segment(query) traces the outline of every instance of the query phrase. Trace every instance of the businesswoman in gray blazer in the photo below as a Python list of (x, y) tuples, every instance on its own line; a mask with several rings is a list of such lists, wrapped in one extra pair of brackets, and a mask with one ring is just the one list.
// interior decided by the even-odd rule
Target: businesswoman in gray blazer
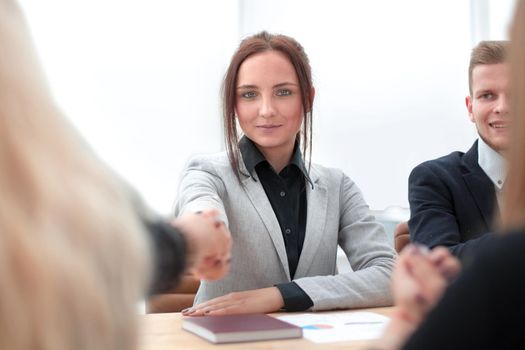
[[(382, 226), (376, 222), (356, 185), (341, 171), (311, 163), (312, 107), (315, 93), (308, 59), (301, 45), (290, 37), (262, 32), (242, 41), (232, 58), (223, 85), (223, 114), (227, 152), (192, 158), (183, 174), (176, 204), (176, 215), (216, 208), (231, 231), (233, 243), (230, 273), (221, 281), (202, 283), (193, 307), (183, 311), (184, 315), (223, 314), (258, 312), (271, 312), (283, 309), (290, 311), (364, 307), (391, 305), (389, 281), (395, 255)], [(353, 272), (337, 274), (336, 259), (338, 244), (346, 252)]]

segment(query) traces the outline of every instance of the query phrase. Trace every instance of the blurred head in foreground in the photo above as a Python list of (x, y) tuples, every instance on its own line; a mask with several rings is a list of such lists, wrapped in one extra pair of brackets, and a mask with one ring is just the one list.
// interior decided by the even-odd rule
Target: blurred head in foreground
[(505, 185), (505, 189), (504, 204), (502, 212), (502, 216), (503, 228), (507, 230), (525, 227), (525, 116), (525, 1), (521, 0), (517, 5), (514, 20), (511, 29), (511, 40), (509, 60), (511, 71), (511, 97), (510, 102), (512, 131), (511, 144), (509, 159), (509, 173)]
[(0, 259), (0, 349), (76, 349), (136, 349), (135, 328), (136, 303), (143, 295), (149, 268), (150, 253), (139, 222), (126, 195), (104, 166), (96, 159), (62, 117), (52, 100), (34, 51), (27, 26), (17, 3), (11, 0), (0, 0)]

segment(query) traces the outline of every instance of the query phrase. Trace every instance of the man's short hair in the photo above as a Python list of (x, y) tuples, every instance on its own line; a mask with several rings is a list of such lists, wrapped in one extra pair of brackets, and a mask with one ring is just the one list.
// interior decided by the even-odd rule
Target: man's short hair
[(508, 47), (508, 41), (480, 41), (472, 50), (470, 60), (468, 73), (469, 75), (469, 92), (472, 97), (472, 73), (475, 67), (479, 65), (495, 64), (502, 63), (506, 60), (507, 53)]

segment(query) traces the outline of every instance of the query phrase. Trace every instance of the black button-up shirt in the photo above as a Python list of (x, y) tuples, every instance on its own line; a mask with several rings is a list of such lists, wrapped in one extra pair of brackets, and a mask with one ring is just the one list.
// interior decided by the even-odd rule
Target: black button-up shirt
[[(251, 176), (256, 172), (278, 220), (284, 240), (291, 279), (294, 277), (302, 249), (305, 236), (307, 211), (306, 183), (311, 183), (305, 167), (298, 144), (296, 144), (289, 164), (278, 174), (267, 161), (264, 156), (250, 139), (243, 137), (239, 144), (244, 163)], [(307, 294), (295, 283), (291, 282), (277, 285), (283, 297), (286, 310), (293, 311), (306, 310), (314, 304)]]

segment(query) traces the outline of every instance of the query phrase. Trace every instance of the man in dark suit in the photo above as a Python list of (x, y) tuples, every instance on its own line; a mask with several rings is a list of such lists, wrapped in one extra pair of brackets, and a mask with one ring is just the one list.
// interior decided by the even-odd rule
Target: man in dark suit
[(432, 247), (446, 245), (455, 256), (462, 257), (468, 251), (474, 248), (489, 236), (484, 234), (491, 230), (499, 213), (498, 199), (506, 177), (505, 155), (508, 147), (509, 133), (508, 97), (509, 79), (508, 65), (505, 61), (506, 42), (496, 41), (485, 41), (479, 43), (472, 51), (469, 68), (469, 95), (466, 100), (469, 118), (476, 126), (479, 137), (467, 152), (454, 152), (446, 156), (420, 164), (411, 173), (409, 179), (409, 198), (411, 213), (409, 228), (411, 241)]

